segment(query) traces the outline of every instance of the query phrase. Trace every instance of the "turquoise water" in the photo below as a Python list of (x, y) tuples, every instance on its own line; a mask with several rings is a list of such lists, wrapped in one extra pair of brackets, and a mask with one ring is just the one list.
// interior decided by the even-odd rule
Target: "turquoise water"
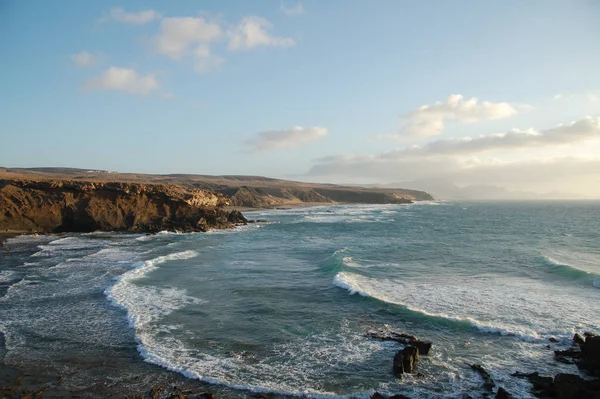
[[(246, 213), (249, 218), (269, 220), (230, 231), (216, 231), (204, 234), (160, 234), (149, 236), (102, 233), (59, 236), (21, 237), (9, 240), (10, 252), (0, 270), (0, 330), (6, 335), (9, 361), (20, 363), (45, 361), (66, 352), (135, 346), (146, 361), (203, 381), (247, 390), (315, 397), (367, 397), (375, 390), (417, 397), (461, 397), (464, 393), (480, 395), (482, 380), (465, 363), (481, 363), (498, 383), (518, 397), (530, 397), (527, 382), (510, 376), (514, 371), (575, 372), (575, 367), (555, 362), (547, 347), (550, 336), (560, 340), (552, 349), (566, 347), (574, 332), (600, 330), (600, 202), (485, 202), (477, 203), (433, 202), (410, 205), (336, 206)], [(366, 331), (385, 327), (433, 341), (432, 353), (417, 364), (422, 376), (392, 377), (390, 364), (399, 344), (369, 340)]]

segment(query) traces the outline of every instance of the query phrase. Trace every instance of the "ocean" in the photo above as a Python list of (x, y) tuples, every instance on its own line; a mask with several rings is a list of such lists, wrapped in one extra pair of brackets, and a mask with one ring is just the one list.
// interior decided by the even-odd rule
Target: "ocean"
[[(85, 389), (100, 383), (114, 392), (128, 385), (152, 384), (152, 373), (165, 369), (243, 397), (257, 391), (311, 398), (367, 398), (375, 391), (391, 394), (401, 393), (412, 398), (441, 398), (482, 397), (484, 381), (468, 364), (480, 363), (500, 386), (519, 398), (532, 398), (528, 381), (510, 376), (516, 371), (553, 375), (560, 372), (577, 373), (576, 366), (555, 361), (551, 350), (568, 348), (574, 332), (600, 332), (600, 202), (579, 201), (524, 202), (424, 202), (407, 205), (344, 205), (246, 212), (247, 218), (268, 220), (233, 229), (189, 234), (162, 233), (151, 235), (101, 233), (14, 237), (8, 240), (0, 264), (0, 330), (6, 343), (5, 364), (22, 368), (51, 369), (65, 374), (68, 389)], [(392, 375), (392, 359), (402, 345), (368, 338), (367, 331), (389, 329), (434, 342), (430, 355), (420, 357), (416, 374), (397, 378)]]

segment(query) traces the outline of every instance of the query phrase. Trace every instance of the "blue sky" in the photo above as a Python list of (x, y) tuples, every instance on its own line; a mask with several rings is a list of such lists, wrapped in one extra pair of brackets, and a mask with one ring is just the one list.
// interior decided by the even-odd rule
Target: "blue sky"
[[(441, 177), (464, 184), (490, 182), (518, 189), (534, 185), (540, 191), (563, 187), (582, 187), (581, 179), (600, 187), (600, 119), (600, 3), (596, 1), (551, 1), (455, 2), (353, 1), (136, 1), (104, 2), (59, 0), (51, 2), (23, 0), (0, 3), (0, 82), (0, 165), (13, 167), (62, 166), (150, 173), (249, 174), (332, 182), (389, 182)], [(483, 147), (407, 154), (406, 148), (450, 145), (504, 132), (504, 139), (479, 141)], [(555, 131), (559, 123), (566, 124), (564, 131)], [(570, 122), (582, 122), (569, 130)], [(600, 189), (583, 190), (600, 194)]]

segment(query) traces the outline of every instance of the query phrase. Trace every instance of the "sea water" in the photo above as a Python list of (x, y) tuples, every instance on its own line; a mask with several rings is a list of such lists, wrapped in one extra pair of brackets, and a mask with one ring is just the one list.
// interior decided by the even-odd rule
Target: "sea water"
[[(430, 202), (407, 205), (348, 205), (248, 212), (246, 217), (269, 220), (234, 229), (206, 233), (142, 235), (103, 233), (16, 237), (7, 242), (8, 251), (0, 260), (0, 330), (6, 338), (6, 363), (17, 365), (59, 364), (68, 372), (73, 354), (84, 353), (88, 359), (134, 347), (145, 361), (206, 382), (250, 392), (269, 392), (303, 397), (369, 397), (375, 390), (389, 394), (400, 393), (416, 398), (459, 398), (465, 394), (476, 396), (482, 393), (482, 379), (468, 364), (481, 363), (496, 382), (517, 397), (532, 397), (527, 381), (510, 376), (517, 370), (551, 375), (560, 372), (578, 373), (574, 366), (556, 362), (550, 349), (566, 348), (575, 332), (600, 331), (600, 202), (550, 202)], [(418, 360), (418, 375), (395, 378), (391, 372), (392, 358), (401, 345), (369, 338), (366, 332), (384, 328), (413, 335), (434, 342), (431, 354)], [(82, 387), (86, 384), (86, 370), (78, 374)], [(102, 369), (91, 367), (89, 372), (101, 377)], [(548, 348), (551, 336), (559, 341)]]

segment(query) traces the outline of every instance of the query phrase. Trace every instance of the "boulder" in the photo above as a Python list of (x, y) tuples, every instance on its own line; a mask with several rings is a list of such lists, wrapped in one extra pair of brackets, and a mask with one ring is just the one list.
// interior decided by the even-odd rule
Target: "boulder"
[(415, 364), (419, 357), (419, 352), (417, 348), (410, 345), (397, 352), (394, 357), (393, 364), (393, 373), (396, 377), (400, 377), (405, 373), (413, 373), (415, 369)]
[(495, 396), (495, 399), (509, 399), (513, 397), (510, 393), (507, 392), (504, 388), (500, 387), (497, 392)]
[(470, 368), (480, 374), (484, 381), (484, 382), (483, 386), (485, 390), (490, 391), (494, 388), (495, 384), (489, 373), (479, 364), (469, 364)]
[(567, 399), (577, 399), (583, 397), (583, 386), (584, 381), (579, 376), (572, 374), (559, 374), (555, 376), (553, 383), (553, 387), (555, 394), (556, 398)]
[(399, 333), (391, 330), (384, 329), (377, 331), (368, 331), (367, 336), (378, 339), (383, 340), (390, 341), (394, 341), (402, 344), (414, 346), (418, 349), (420, 355), (428, 355), (432, 347), (432, 341), (421, 340), (411, 335), (403, 333)]
[(404, 395), (400, 394), (398, 394), (388, 397), (384, 395), (379, 393), (380, 392), (375, 392), (371, 397), (370, 399), (410, 399), (410, 398)]
[(555, 351), (555, 360), (565, 363), (576, 363), (579, 369), (593, 376), (600, 376), (600, 336), (590, 332), (584, 332), (584, 339), (580, 334), (575, 334), (573, 338), (573, 347), (566, 350)]

